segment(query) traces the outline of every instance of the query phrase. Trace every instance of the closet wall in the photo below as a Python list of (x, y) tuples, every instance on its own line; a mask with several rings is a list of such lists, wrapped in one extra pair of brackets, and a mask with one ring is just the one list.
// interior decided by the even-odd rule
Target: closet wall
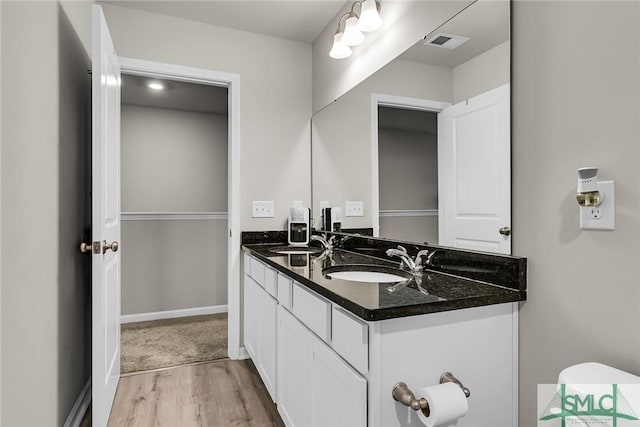
[(227, 115), (123, 105), (121, 126), (122, 190), (122, 315), (227, 305)]
[(379, 165), (379, 182), (380, 236), (402, 240), (428, 242), (432, 244), (438, 244), (438, 202), (437, 135), (437, 113), (407, 110), (394, 108), (379, 107), (378, 151)]

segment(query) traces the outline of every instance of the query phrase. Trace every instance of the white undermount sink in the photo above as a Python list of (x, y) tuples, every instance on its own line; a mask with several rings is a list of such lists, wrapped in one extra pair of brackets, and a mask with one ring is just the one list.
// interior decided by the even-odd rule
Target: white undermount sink
[(356, 271), (347, 270), (343, 271), (328, 272), (326, 276), (336, 279), (360, 282), (381, 283), (393, 283), (405, 281), (408, 279), (405, 277), (394, 274), (382, 272), (368, 271)]

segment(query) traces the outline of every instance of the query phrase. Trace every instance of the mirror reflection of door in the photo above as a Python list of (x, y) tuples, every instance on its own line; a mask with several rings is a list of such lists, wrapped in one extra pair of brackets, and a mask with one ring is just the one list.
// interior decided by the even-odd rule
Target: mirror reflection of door
[(380, 237), (400, 240), (424, 242), (431, 244), (438, 244), (438, 163), (437, 140), (437, 112), (385, 106), (378, 106), (378, 157), (379, 179), (379, 211)]

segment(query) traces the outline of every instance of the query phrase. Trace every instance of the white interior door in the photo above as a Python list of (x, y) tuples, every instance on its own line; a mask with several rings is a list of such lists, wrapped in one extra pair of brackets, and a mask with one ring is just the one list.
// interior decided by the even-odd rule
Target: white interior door
[(510, 85), (507, 84), (445, 109), (440, 114), (438, 119), (439, 231), (441, 245), (506, 254), (511, 254), (510, 139)]
[(93, 242), (92, 267), (92, 425), (103, 426), (107, 424), (120, 374), (120, 253), (117, 246), (120, 240), (120, 90), (121, 81), (120, 67), (101, 7), (94, 5), (92, 21), (92, 179), (92, 238)]

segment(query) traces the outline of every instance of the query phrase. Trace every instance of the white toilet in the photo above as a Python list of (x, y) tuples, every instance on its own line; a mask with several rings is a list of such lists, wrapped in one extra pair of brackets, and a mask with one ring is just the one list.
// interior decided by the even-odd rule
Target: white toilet
[[(591, 394), (600, 395), (612, 393), (612, 384), (617, 384), (619, 393), (628, 404), (626, 411), (623, 410), (622, 401), (619, 407), (623, 412), (628, 412), (629, 406), (634, 416), (640, 418), (640, 377), (632, 374), (600, 363), (589, 362), (571, 366), (560, 372), (558, 379), (558, 384), (566, 384), (566, 394), (577, 394), (583, 396)], [(639, 421), (634, 421), (634, 425), (640, 425)]]

